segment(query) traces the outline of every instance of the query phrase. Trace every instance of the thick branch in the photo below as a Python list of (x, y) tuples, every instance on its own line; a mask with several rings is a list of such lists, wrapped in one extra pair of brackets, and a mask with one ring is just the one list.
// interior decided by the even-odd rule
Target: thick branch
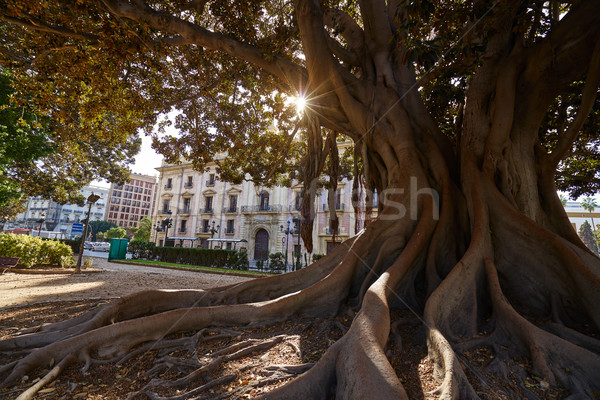
[(555, 169), (558, 164), (568, 153), (571, 149), (574, 142), (577, 138), (582, 127), (594, 104), (600, 82), (600, 41), (598, 41), (595, 46), (594, 50), (588, 71), (586, 82), (583, 89), (581, 104), (573, 121), (564, 134), (559, 139), (558, 145), (550, 155), (549, 161), (550, 163), (550, 168)]
[(302, 67), (280, 56), (275, 56), (269, 59), (265, 58), (258, 48), (238, 41), (230, 37), (210, 31), (200, 26), (171, 15), (159, 12), (138, 1), (136, 5), (120, 0), (102, 0), (111, 13), (117, 16), (130, 19), (135, 21), (147, 23), (151, 27), (160, 31), (167, 32), (182, 36), (181, 43), (192, 43), (215, 50), (222, 51), (232, 56), (246, 61), (274, 75), (288, 83), (290, 87), (299, 90), (305, 86), (306, 72)]

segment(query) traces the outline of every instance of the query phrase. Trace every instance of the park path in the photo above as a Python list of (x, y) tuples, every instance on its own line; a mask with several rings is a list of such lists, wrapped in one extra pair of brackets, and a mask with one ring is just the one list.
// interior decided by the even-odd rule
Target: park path
[(120, 297), (143, 290), (152, 289), (204, 289), (233, 284), (254, 278), (200, 272), (166, 269), (136, 265), (130, 265), (111, 262), (104, 258), (94, 258), (93, 268), (100, 268), (102, 272), (91, 272), (78, 275), (70, 274), (19, 274), (8, 272), (0, 275), (0, 309), (15, 306), (50, 301), (79, 300)]

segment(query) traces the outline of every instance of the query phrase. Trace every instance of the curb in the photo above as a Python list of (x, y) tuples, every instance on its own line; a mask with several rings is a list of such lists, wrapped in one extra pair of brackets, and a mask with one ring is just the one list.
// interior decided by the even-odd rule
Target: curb
[(193, 272), (206, 273), (218, 275), (228, 275), (232, 276), (252, 278), (266, 277), (273, 276), (268, 274), (247, 274), (232, 272), (228, 272), (214, 271), (201, 269), (181, 267), (167, 266), (150, 264), (140, 263), (136, 263), (124, 261), (116, 260), (111, 260), (108, 262), (129, 265), (150, 267), (152, 268), (167, 269), (185, 271)]
[(99, 269), (82, 269), (81, 274), (76, 274), (75, 269), (58, 269), (54, 270), (46, 269), (18, 269), (12, 268), (6, 272), (12, 272), (18, 274), (27, 274), (52, 275), (54, 274), (77, 275), (91, 273), (96, 273), (105, 272), (105, 270)]

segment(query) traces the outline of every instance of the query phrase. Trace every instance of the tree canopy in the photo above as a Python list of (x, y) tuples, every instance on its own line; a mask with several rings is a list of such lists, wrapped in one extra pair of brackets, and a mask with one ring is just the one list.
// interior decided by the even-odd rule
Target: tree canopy
[[(87, 360), (86, 368), (105, 361), (93, 357), (134, 357), (139, 344), (194, 348), (205, 327), (267, 324), (298, 316), (306, 319), (353, 316), (349, 329), (313, 364), (285, 370), (290, 376), (307, 371), (268, 394), (270, 399), (307, 398), (409, 398), (401, 379), (401, 358), (391, 361), (398, 331), (408, 324), (398, 310), (409, 310), (425, 333), (437, 387), (434, 394), (444, 399), (477, 398), (487, 392), (505, 398), (561, 397), (565, 393), (588, 398), (600, 392), (600, 354), (596, 337), (600, 329), (600, 261), (583, 243), (569, 222), (556, 190), (574, 186), (570, 195), (593, 192), (597, 184), (597, 95), (600, 78), (600, 0), (572, 1), (341, 1), (95, 0), (32, 2), (4, 0), (0, 3), (0, 62), (13, 71), (17, 91), (32, 94), (31, 103), (59, 126), (51, 130), (74, 142), (83, 141), (102, 158), (102, 146), (141, 128), (154, 137), (153, 143), (172, 163), (186, 157), (199, 169), (221, 152), (228, 155), (220, 165), (221, 176), (237, 183), (248, 173), (261, 185), (298, 177), (304, 182), (301, 215), (303, 244), (311, 251), (315, 210), (315, 188), (322, 173), (329, 175), (330, 194), (343, 174), (337, 143), (343, 136), (353, 142), (351, 165), (355, 198), (364, 190), (369, 218), (376, 191), (378, 215), (359, 233), (304, 270), (207, 291), (150, 292), (134, 295), (66, 324), (53, 324), (30, 336), (9, 338), (0, 346), (26, 355), (4, 369), (4, 385), (13, 384), (37, 368), (56, 363), (52, 377), (76, 360)], [(167, 387), (190, 382), (205, 371), (201, 367), (168, 384), (157, 378), (137, 389), (154, 399), (154, 384)], [(472, 350), (493, 354), (494, 361), (481, 366), (466, 357)], [(157, 121), (162, 128), (171, 123), (182, 132), (175, 138), (154, 130)], [(165, 334), (198, 331), (200, 335), (168, 341)], [(245, 396), (251, 384), (221, 394), (225, 396)], [(189, 397), (221, 381), (216, 380), (178, 396)], [(230, 354), (213, 358), (206, 368), (218, 368)], [(335, 207), (330, 207), (331, 227), (339, 227)], [(303, 98), (304, 110), (299, 116), (293, 98)], [(534, 389), (520, 378), (534, 378), (541, 384)], [(189, 366), (189, 360), (171, 359), (167, 363)], [(151, 371), (162, 371), (166, 364), (161, 358)], [(35, 393), (51, 377), (30, 389)], [(163, 116), (175, 114), (173, 123)]]

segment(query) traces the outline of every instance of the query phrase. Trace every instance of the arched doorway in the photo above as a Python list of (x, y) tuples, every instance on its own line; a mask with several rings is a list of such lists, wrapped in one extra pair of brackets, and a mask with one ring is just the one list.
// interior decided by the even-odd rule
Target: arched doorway
[(268, 249), (269, 235), (267, 231), (263, 229), (259, 229), (256, 234), (255, 239), (254, 260), (267, 260), (269, 251)]

